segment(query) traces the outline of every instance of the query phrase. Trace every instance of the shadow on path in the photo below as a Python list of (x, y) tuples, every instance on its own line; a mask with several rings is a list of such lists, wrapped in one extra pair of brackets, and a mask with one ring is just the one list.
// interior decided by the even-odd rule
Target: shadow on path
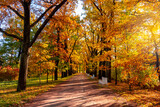
[(126, 101), (126, 100), (120, 97), (116, 94), (112, 92), (113, 91), (107, 88), (99, 88), (96, 81), (91, 81), (88, 79), (87, 78), (85, 74), (80, 74), (75, 76), (61, 84), (42, 94), (38, 96), (30, 102), (24, 105), (24, 107), (135, 107), (136, 105)]

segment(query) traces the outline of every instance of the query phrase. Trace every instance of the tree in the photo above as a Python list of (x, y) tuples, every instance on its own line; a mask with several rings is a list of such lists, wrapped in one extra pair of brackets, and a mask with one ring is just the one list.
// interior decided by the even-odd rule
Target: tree
[[(100, 52), (100, 56), (104, 56), (102, 55), (107, 52), (107, 53), (111, 51), (111, 40), (114, 36), (111, 32), (113, 28), (114, 22), (114, 10), (115, 0), (107, 0), (109, 1), (101, 0), (86, 0), (86, 10), (88, 10), (87, 15), (93, 20), (97, 22), (98, 22), (98, 26), (100, 26), (100, 32), (99, 30), (100, 37), (99, 37), (101, 45), (102, 45)], [(100, 67), (99, 74), (99, 78), (104, 77), (108, 77), (108, 82), (111, 82), (111, 55), (106, 55), (104, 59), (100, 61), (99, 65)], [(97, 52), (93, 52), (96, 53), (97, 55)], [(89, 7), (90, 6), (92, 7)], [(93, 16), (90, 16), (91, 15)], [(109, 17), (110, 16), (112, 17)]]
[[(17, 91), (25, 90), (26, 88), (26, 80), (27, 76), (28, 64), (29, 50), (30, 48), (34, 43), (38, 37), (39, 35), (50, 20), (61, 7), (65, 4), (66, 4), (67, 0), (53, 0), (55, 1), (40, 0), (39, 2), (47, 3), (45, 4), (50, 6), (48, 7), (46, 6), (47, 9), (38, 17), (36, 21), (31, 24), (30, 25), (31, 13), (32, 11), (30, 10), (34, 7), (31, 8), (31, 4), (35, 5), (33, 0), (11, 0), (9, 1), (1, 1), (0, 3), (1, 13), (5, 15), (6, 12), (7, 14), (7, 11), (16, 13), (12, 15), (13, 18), (15, 15), (16, 14), (18, 16), (22, 19), (24, 24), (23, 29), (23, 37), (20, 37), (16, 35), (11, 33), (11, 34), (7, 32), (1, 28), (0, 27), (0, 32), (1, 32), (8, 36), (15, 38), (20, 41), (22, 42), (22, 50), (20, 62), (20, 69), (18, 83)], [(44, 20), (39, 28), (32, 39), (30, 37), (30, 32), (33, 26), (34, 26), (39, 22), (42, 20)], [(13, 8), (13, 6), (17, 7), (17, 9)], [(48, 16), (47, 13), (50, 11), (51, 11)], [(45, 18), (43, 17), (46, 15), (47, 15)], [(6, 17), (9, 18), (9, 17), (10, 16)], [(21, 9), (18, 9), (19, 8)], [(23, 10), (25, 11), (22, 11)]]

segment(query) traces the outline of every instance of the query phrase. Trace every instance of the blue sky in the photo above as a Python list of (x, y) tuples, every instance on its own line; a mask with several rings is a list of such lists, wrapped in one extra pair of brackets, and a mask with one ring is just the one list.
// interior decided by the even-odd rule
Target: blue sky
[(3, 39), (2, 33), (0, 33), (0, 40)]

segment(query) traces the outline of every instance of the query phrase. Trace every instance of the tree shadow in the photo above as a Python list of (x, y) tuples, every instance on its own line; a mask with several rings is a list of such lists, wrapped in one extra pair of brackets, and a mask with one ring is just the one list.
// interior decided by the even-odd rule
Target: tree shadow
[[(30, 103), (25, 105), (27, 107), (33, 106), (52, 107), (91, 107), (121, 107), (119, 106), (126, 107), (136, 107), (137, 105), (127, 101), (123, 100), (123, 102), (119, 102), (119, 100), (114, 100), (114, 98), (118, 97), (111, 89), (105, 88), (99, 88), (99, 87), (96, 83), (98, 82), (96, 81), (91, 81), (88, 79), (84, 79), (86, 80), (77, 80), (69, 81), (71, 80), (66, 81), (60, 85), (56, 87), (53, 88), (46, 93), (40, 96), (35, 99), (33, 99)], [(110, 102), (106, 100), (111, 100)], [(102, 99), (102, 103), (101, 105), (101, 101)], [(102, 97), (103, 99), (100, 98)], [(74, 95), (75, 93), (75, 97)], [(70, 97), (67, 97), (68, 96)], [(48, 99), (49, 98), (51, 99)]]

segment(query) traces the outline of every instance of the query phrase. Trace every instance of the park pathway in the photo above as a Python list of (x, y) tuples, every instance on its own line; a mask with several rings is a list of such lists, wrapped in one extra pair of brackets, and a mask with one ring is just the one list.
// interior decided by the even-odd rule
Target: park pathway
[(118, 95), (112, 92), (113, 91), (107, 88), (99, 88), (96, 81), (93, 81), (89, 80), (85, 74), (78, 74), (71, 78), (67, 81), (63, 83), (58, 85), (47, 92), (44, 93), (38, 96), (29, 103), (25, 104), (24, 107), (134, 107), (136, 106), (131, 103), (127, 102), (126, 100), (122, 98)]

